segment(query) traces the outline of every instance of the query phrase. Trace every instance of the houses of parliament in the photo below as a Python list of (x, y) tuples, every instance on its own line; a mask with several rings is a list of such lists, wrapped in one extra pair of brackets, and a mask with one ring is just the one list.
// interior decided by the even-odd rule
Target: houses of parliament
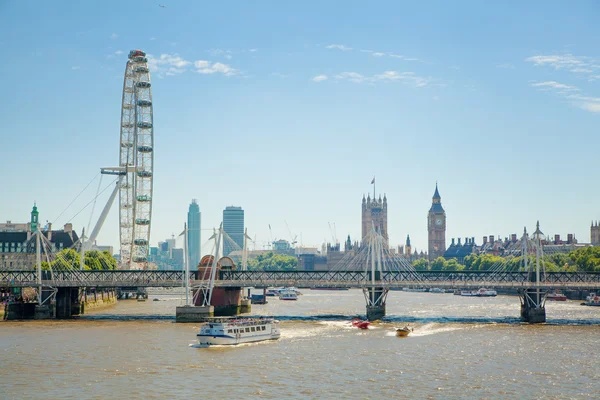
[[(455, 258), (461, 263), (470, 254), (485, 254), (501, 255), (519, 243), (518, 235), (514, 233), (504, 239), (498, 235), (483, 236), (483, 241), (481, 245), (476, 245), (474, 237), (464, 237), (464, 244), (459, 237), (457, 243), (453, 237), (451, 245), (446, 248), (446, 234), (447, 222), (445, 210), (442, 205), (437, 182), (427, 217), (428, 243), (427, 253), (413, 251), (408, 234), (405, 245), (398, 246), (397, 250), (389, 247), (388, 220), (387, 222), (388, 209), (387, 196), (377, 198), (363, 195), (362, 204), (362, 241), (373, 225), (376, 231), (381, 233), (385, 239), (386, 244), (390, 253), (401, 255), (411, 260), (427, 258), (430, 262), (440, 257), (448, 259)], [(566, 240), (561, 239), (560, 235), (554, 235), (552, 240), (549, 236), (544, 242), (544, 246), (550, 246), (554, 251), (567, 253), (580, 247), (590, 246), (600, 246), (600, 225), (599, 221), (593, 221), (590, 230), (590, 243), (579, 243), (573, 234), (568, 234)]]
[[(446, 214), (441, 203), (441, 197), (436, 183), (435, 191), (432, 200), (432, 204), (429, 210), (427, 218), (428, 240), (428, 253), (413, 253), (409, 235), (407, 238), (405, 245), (398, 247), (398, 253), (411, 259), (422, 258), (428, 258), (432, 260), (444, 255), (446, 248), (445, 234), (446, 232)], [(362, 199), (362, 239), (363, 241), (373, 224), (376, 231), (381, 233), (389, 247), (388, 222), (387, 224), (388, 207), (386, 195), (377, 199), (374, 192), (373, 199), (368, 195)]]

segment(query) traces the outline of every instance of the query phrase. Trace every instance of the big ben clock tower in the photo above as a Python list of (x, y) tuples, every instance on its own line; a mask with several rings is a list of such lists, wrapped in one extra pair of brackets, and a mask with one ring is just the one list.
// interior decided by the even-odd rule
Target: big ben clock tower
[(443, 256), (446, 248), (445, 243), (446, 219), (446, 215), (441, 203), (441, 197), (438, 190), (437, 183), (436, 184), (436, 188), (432, 200), (432, 204), (428, 214), (428, 256), (430, 261), (432, 261), (439, 257)]

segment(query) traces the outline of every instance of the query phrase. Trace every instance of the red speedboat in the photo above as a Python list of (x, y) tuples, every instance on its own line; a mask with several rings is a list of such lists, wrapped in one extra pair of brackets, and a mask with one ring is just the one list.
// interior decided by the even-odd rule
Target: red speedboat
[(352, 321), (352, 325), (360, 329), (368, 329), (368, 327), (370, 324), (370, 322), (368, 321), (361, 320), (357, 318), (354, 318)]

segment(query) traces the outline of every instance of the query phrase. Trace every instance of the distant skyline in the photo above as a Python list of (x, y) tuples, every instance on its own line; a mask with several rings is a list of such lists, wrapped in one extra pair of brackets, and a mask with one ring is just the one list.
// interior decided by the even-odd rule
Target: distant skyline
[[(427, 214), (437, 180), (447, 218), (446, 244), (459, 237), (506, 236), (535, 228), (537, 219), (546, 235), (574, 233), (579, 242), (590, 242), (590, 221), (600, 220), (599, 149), (600, 96), (599, 3), (591, 1), (476, 2), (313, 2), (289, 3), (270, 1), (237, 4), (171, 2), (165, 7), (139, 0), (124, 2), (0, 2), (0, 139), (0, 158), (3, 171), (0, 221), (27, 222), (36, 200), (42, 225), (48, 220), (57, 228), (70, 221), (77, 232), (93, 227), (109, 195), (109, 188), (93, 203), (99, 183), (99, 168), (118, 164), (121, 95), (127, 52), (139, 48), (149, 53), (153, 87), (155, 150), (152, 245), (183, 231), (190, 199), (197, 198), (202, 214), (204, 254), (211, 250), (209, 231), (220, 224), (224, 207), (233, 203), (245, 209), (245, 225), (260, 249), (269, 241), (298, 235), (298, 244), (315, 247), (333, 239), (329, 226), (335, 224), (338, 241), (361, 240), (361, 195), (372, 193), (371, 179), (376, 176), (378, 194), (387, 194), (389, 245), (404, 244), (408, 233), (416, 250), (427, 250)], [(97, 241), (119, 249), (118, 206), (115, 202)], [(111, 182), (104, 176), (100, 188)]]

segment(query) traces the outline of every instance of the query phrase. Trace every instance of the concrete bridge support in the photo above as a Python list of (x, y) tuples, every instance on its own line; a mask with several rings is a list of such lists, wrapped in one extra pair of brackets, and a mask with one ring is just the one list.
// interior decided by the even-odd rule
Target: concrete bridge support
[(366, 308), (366, 312), (367, 320), (371, 321), (378, 320), (386, 316), (386, 300), (389, 289), (380, 287), (371, 287), (369, 288), (364, 288), (363, 291), (367, 303)]
[(56, 300), (55, 304), (56, 308), (56, 319), (66, 319), (83, 314), (84, 311), (81, 303), (79, 294), (80, 288), (66, 287), (60, 287), (56, 294)]
[(545, 301), (547, 292), (545, 290), (533, 288), (529, 288), (520, 292), (521, 308), (521, 317), (522, 321), (530, 323), (542, 323), (546, 322), (546, 318)]
[[(213, 290), (210, 306), (214, 308), (214, 316), (236, 316), (243, 312), (242, 307), (247, 312), (251, 311), (249, 301), (246, 303), (242, 303), (242, 287), (215, 287)], [(196, 294), (196, 289), (193, 295), (195, 299), (195, 306), (201, 306), (205, 301), (203, 292)]]

